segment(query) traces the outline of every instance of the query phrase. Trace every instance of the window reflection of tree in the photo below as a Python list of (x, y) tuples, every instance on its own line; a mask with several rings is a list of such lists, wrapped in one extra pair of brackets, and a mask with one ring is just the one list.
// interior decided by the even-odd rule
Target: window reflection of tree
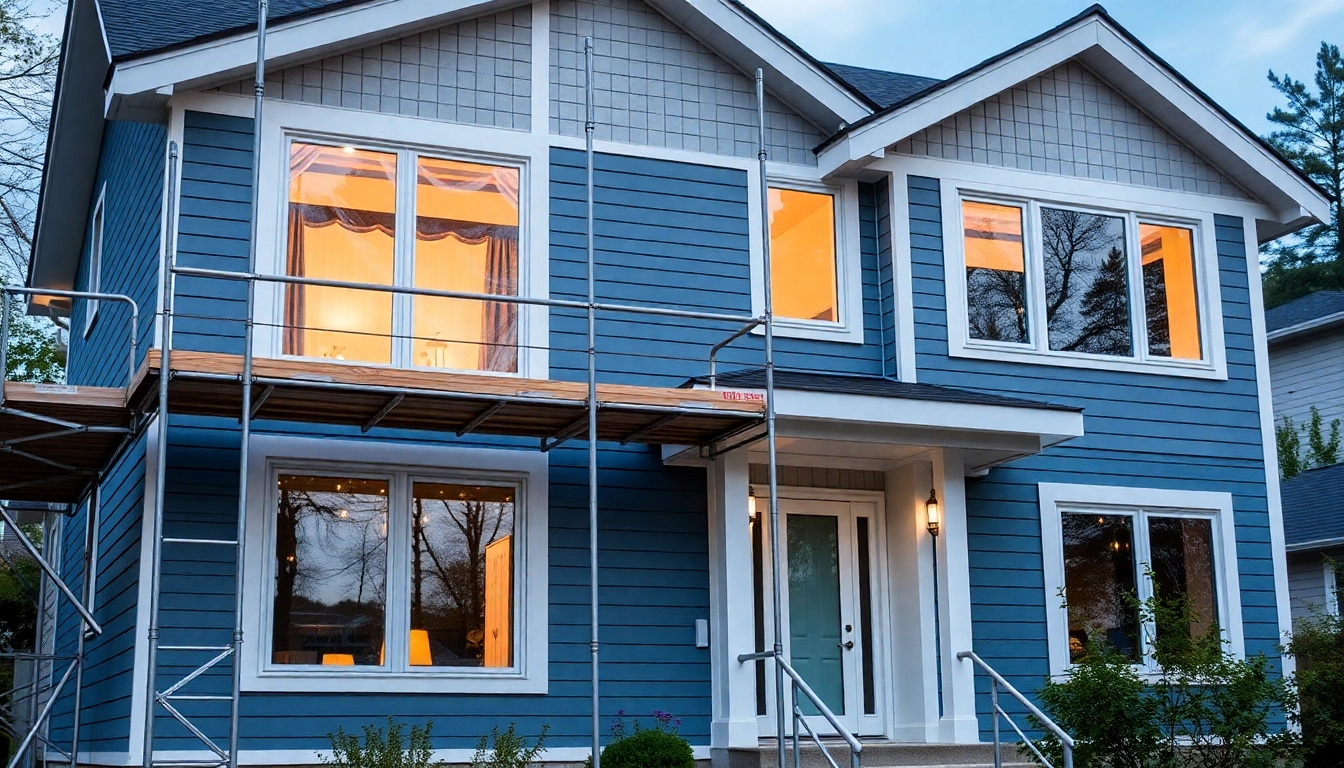
[(509, 594), (487, 596), (487, 546), (512, 534), (514, 525), (513, 488), (505, 487), (441, 485), (416, 483), (412, 524), (411, 629), (428, 631), (433, 665), (440, 666), (485, 666), (486, 599), (510, 599)]
[(322, 663), (322, 653), (351, 654), (356, 664), (380, 664), (386, 599), (386, 538), (387, 486), (383, 481), (281, 476), (277, 518), (276, 551), (276, 588), (274, 608), (273, 650), (276, 663)]
[(1138, 612), (1134, 601), (1137, 586), (1133, 547), (1133, 521), (1130, 517), (1086, 514), (1064, 514), (1062, 519), (1071, 656), (1075, 660), (1084, 655), (1090, 642), (1107, 645), (1137, 660)]
[(1124, 224), (1121, 218), (1067, 210), (1041, 208), (1041, 215), (1048, 333), (1051, 350), (1127, 356), (1132, 352), (1127, 267), (1124, 246)]
[(1026, 286), (1025, 275), (1021, 272), (970, 266), (967, 270), (967, 283), (969, 302), (969, 324), (972, 338), (1017, 343), (1025, 343), (1029, 341), (1026, 311)]

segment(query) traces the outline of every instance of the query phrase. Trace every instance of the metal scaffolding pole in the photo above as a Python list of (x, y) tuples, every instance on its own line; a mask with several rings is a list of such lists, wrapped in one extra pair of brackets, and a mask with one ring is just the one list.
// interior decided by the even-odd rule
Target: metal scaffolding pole
[(774, 333), (769, 192), (768, 185), (765, 99), (763, 70), (758, 68), (755, 74), (755, 83), (758, 123), (758, 154), (762, 236), (764, 352), (765, 356), (766, 426), (769, 519), (771, 535), (773, 614), (776, 702), (777, 766), (785, 766), (785, 670), (779, 662), (784, 658), (782, 638), (783, 634), (781, 571), (783, 566), (780, 539), (774, 369)]
[[(90, 600), (95, 583), (97, 531), (101, 499), (98, 484), (94, 483), (86, 496), (85, 535), (81, 597), (86, 607), (92, 611)], [(77, 640), (76, 661), (77, 665), (74, 684), (72, 722), (72, 745), (69, 762), (70, 768), (75, 768), (78, 764), (82, 708), (83, 678), (85, 663), (85, 648), (88, 631), (82, 627)]]
[(600, 737), (599, 636), (598, 503), (598, 478), (596, 350), (595, 316), (596, 310), (595, 276), (594, 183), (594, 144), (595, 122), (594, 87), (594, 51), (592, 37), (586, 37), (584, 44), (585, 66), (585, 132), (586, 188), (587, 352), (588, 409), (587, 413), (588, 475), (588, 491), (591, 623), (590, 636), (591, 662), (591, 687), (592, 767), (600, 768), (601, 760)]

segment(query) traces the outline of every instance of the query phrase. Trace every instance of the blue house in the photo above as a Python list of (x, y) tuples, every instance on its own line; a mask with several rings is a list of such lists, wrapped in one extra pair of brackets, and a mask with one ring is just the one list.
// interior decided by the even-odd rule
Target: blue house
[[(1237, 655), (1277, 655), (1290, 616), (1257, 244), (1328, 217), (1326, 195), (1097, 6), (946, 81), (817, 61), (735, 0), (274, 0), (268, 24), (260, 123), (252, 84), (258, 56), (256, 6), (246, 0), (71, 0), (30, 278), (36, 310), (70, 318), (68, 386), (5, 385), (7, 436), (37, 433), (27, 412), (100, 427), (10, 446), (0, 470), (0, 497), (72, 504), (58, 531), (64, 577), (88, 582), (88, 619), (62, 599), (52, 647), (85, 660), (52, 705), (46, 755), (71, 746), (86, 765), (317, 765), (333, 732), (385, 721), (432, 722), (436, 759), (462, 763), (494, 725), (547, 735), (547, 761), (580, 763), (609, 720), (672, 712), (701, 760), (752, 766), (779, 731), (774, 661), (738, 659), (776, 646), (836, 718), (805, 701), (806, 723), (878, 746), (982, 744), (992, 737), (990, 677), (968, 651), (1029, 697), (1093, 640), (1108, 640), (1143, 665), (1147, 633), (1124, 595), (1184, 594)], [(586, 38), (593, 39), (592, 194), (586, 148)], [(589, 530), (590, 413), (595, 413), (597, 530)], [(758, 159), (757, 70), (764, 78), (764, 171)], [(597, 601), (591, 604), (590, 533), (596, 540)]]

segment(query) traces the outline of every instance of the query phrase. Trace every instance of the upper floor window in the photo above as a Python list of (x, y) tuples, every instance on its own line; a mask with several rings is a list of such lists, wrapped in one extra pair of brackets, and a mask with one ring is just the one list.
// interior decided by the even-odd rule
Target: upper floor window
[(1208, 318), (1217, 297), (1199, 252), (1202, 223), (1162, 219), (1143, 214), (1027, 200), (962, 195), (957, 196), (962, 266), (949, 281), (949, 294), (965, 303), (957, 322), (964, 323), (964, 333), (951, 341), (953, 354), (1012, 359), (1048, 358), (1053, 362), (1109, 367), (1162, 368), (1180, 371), (1210, 371), (1215, 366), (1208, 353)]
[[(98, 198), (92, 218), (90, 231), (89, 268), (86, 290), (92, 293), (99, 293), (102, 289), (102, 260), (104, 244), (105, 191)], [(94, 324), (100, 305), (98, 299), (91, 299), (86, 302), (86, 314), (83, 332), (87, 336)]]
[[(857, 191), (854, 185), (833, 187), (812, 181), (780, 180), (769, 183), (770, 281), (777, 332), (784, 336), (862, 342), (862, 313), (859, 304), (860, 279), (857, 228)], [(763, 312), (763, 292), (753, 285), (754, 312)]]
[[(288, 275), (349, 282), (507, 296), (518, 296), (520, 219), (519, 210), (520, 167), (429, 156), (409, 150), (386, 150), (292, 140), (289, 144), (289, 178), (285, 270)], [(518, 371), (518, 304), (485, 300), (398, 295), (383, 291), (292, 284), (284, 288), (282, 354), (394, 365), (513, 373)]]

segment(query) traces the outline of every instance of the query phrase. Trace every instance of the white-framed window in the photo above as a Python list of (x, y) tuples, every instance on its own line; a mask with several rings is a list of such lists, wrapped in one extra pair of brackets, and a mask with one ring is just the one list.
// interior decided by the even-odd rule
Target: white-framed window
[[(525, 163), (371, 143), (287, 135), (288, 181), (284, 221), (284, 275), (339, 281), (515, 297), (519, 295), (522, 216), (520, 195)], [(281, 356), (398, 366), (516, 374), (519, 369), (519, 304), (502, 301), (416, 296), (381, 291), (289, 284), (283, 289), (280, 349)]]
[(255, 575), (244, 604), (252, 640), (244, 657), (246, 689), (259, 691), (541, 693), (547, 691), (547, 458), (532, 451), (381, 445), (374, 450), (364, 441), (256, 436), (252, 443), (248, 568)]
[[(92, 215), (90, 230), (89, 269), (86, 291), (96, 293), (101, 291), (103, 245), (104, 239), (105, 199), (105, 187), (100, 193)], [(99, 308), (99, 300), (89, 299), (86, 303), (86, 313), (83, 334), (87, 337), (93, 327)]]
[(1147, 668), (1156, 628), (1142, 619), (1134, 600), (1145, 600), (1157, 592), (1167, 598), (1185, 598), (1193, 613), (1189, 632), (1195, 637), (1217, 626), (1234, 654), (1244, 655), (1235, 530), (1230, 493), (1043, 483), (1039, 485), (1043, 562), (1051, 673), (1062, 674), (1096, 642), (1130, 656), (1136, 664)]
[(1327, 559), (1323, 563), (1323, 570), (1325, 594), (1325, 611), (1332, 616), (1340, 616), (1340, 603), (1339, 584), (1337, 576), (1335, 560)]
[(1226, 378), (1213, 215), (1182, 209), (1141, 205), (947, 180), (943, 189), (949, 348), (953, 356), (1212, 378)]
[[(857, 184), (851, 181), (832, 184), (772, 175), (768, 181), (772, 300), (777, 332), (782, 336), (863, 343), (863, 318)], [(764, 312), (764, 272), (760, 246), (753, 244), (753, 311), (758, 314)]]

